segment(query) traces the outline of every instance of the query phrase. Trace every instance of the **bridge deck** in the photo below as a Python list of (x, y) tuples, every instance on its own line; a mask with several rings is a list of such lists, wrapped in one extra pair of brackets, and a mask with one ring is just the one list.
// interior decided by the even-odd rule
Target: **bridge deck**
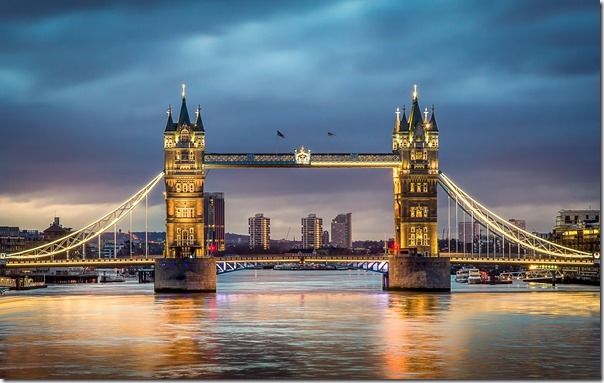
[(308, 163), (296, 159), (295, 153), (205, 153), (203, 161), (204, 167), (208, 169), (223, 168), (313, 168), (317, 167), (332, 168), (346, 167), (371, 168), (390, 168), (397, 167), (401, 165), (400, 155), (391, 153), (311, 153)]
[[(334, 263), (387, 262), (389, 257), (382, 255), (336, 255), (326, 256), (307, 254), (302, 255), (280, 254), (236, 256), (215, 257), (217, 262), (278, 263), (293, 263), (298, 262), (302, 259), (306, 262)], [(145, 266), (153, 265), (157, 256), (146, 258), (123, 258), (89, 259), (38, 260), (10, 260), (6, 261), (6, 267), (13, 268), (58, 267), (112, 267)], [(569, 266), (594, 266), (593, 259), (565, 259), (529, 258), (479, 257), (454, 253), (448, 254), (442, 254), (442, 256), (450, 255), (451, 264), (489, 264), (512, 265), (546, 265)]]

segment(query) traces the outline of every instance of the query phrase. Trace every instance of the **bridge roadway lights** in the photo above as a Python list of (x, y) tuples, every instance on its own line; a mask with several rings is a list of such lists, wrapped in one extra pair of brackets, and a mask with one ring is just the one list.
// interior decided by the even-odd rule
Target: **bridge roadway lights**
[(408, 255), (392, 255), (387, 258), (389, 263), (388, 270), (388, 274), (384, 276), (383, 287), (386, 290), (420, 291), (433, 292), (450, 292), (451, 288), (451, 279), (450, 272), (451, 268), (450, 259), (447, 257), (428, 257)]
[(199, 258), (160, 258), (155, 260), (155, 266), (154, 289), (155, 293), (172, 292), (186, 293), (207, 292), (216, 292), (216, 260), (212, 257), (201, 257)]

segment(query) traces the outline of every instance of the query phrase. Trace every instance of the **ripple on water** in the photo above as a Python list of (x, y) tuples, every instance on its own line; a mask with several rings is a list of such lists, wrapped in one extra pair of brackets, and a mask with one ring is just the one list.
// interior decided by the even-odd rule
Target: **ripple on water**
[(435, 378), (468, 379), (564, 378), (600, 379), (600, 295), (598, 290), (565, 286), (561, 289), (529, 286), (479, 286), (475, 288), (453, 285), (453, 290), (473, 293), (432, 294), (396, 293), (381, 292), (381, 275), (356, 271), (285, 271), (255, 270), (220, 275), (217, 293), (192, 295), (172, 294), (154, 295), (152, 285), (126, 284), (53, 286), (43, 290), (11, 293), (0, 298), (0, 377), (16, 379), (70, 379), (247, 378), (313, 378), (422, 379)]

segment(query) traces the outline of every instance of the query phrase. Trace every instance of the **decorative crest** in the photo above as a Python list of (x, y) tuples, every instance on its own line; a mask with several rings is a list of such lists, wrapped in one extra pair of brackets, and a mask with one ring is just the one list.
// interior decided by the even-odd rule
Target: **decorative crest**
[(295, 150), (295, 160), (296, 164), (301, 165), (309, 165), (310, 163), (311, 156), (311, 152), (309, 149), (305, 149), (304, 146), (299, 147), (301, 148)]

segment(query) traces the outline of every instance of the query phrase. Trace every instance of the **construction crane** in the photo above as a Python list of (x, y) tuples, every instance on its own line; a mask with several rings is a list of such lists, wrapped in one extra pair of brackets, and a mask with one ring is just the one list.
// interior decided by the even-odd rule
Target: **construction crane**
[(288, 227), (287, 233), (285, 237), (285, 240), (287, 240), (291, 229), (291, 227), (292, 226)]

